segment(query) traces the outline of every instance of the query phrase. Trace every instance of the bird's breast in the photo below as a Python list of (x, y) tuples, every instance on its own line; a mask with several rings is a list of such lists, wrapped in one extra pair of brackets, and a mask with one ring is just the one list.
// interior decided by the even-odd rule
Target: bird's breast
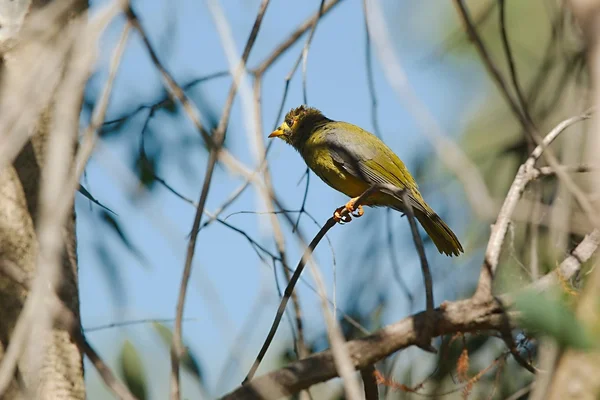
[(333, 188), (345, 194), (350, 197), (356, 197), (360, 195), (370, 187), (368, 183), (352, 175), (342, 168), (339, 164), (335, 163), (331, 155), (325, 146), (307, 146), (302, 153), (303, 157), (310, 169), (326, 183)]

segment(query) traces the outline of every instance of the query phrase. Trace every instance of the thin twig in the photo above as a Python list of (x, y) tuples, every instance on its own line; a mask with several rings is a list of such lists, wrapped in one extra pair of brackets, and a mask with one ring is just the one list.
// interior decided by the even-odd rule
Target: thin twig
[(326, 14), (343, 0), (332, 0), (327, 3), (316, 13), (310, 17), (291, 33), (289, 37), (276, 47), (264, 61), (260, 63), (258, 67), (253, 69), (256, 76), (262, 76), (271, 65), (281, 57), (291, 46), (295, 44), (300, 37), (310, 29), (315, 26), (315, 24), (318, 19)]
[[(290, 283), (291, 275), (289, 265), (286, 254), (284, 236), (278, 219), (275, 213), (274, 192), (269, 166), (265, 164), (263, 171), (263, 178), (267, 192), (269, 195), (266, 204), (270, 219), (273, 235), (286, 281), (286, 285)], [(266, 160), (267, 151), (262, 132), (262, 105), (261, 101), (262, 83), (262, 77), (256, 75), (254, 85), (255, 116), (254, 114), (256, 141), (258, 145), (258, 151), (262, 153), (262, 159)], [(296, 292), (292, 292), (292, 297), (296, 326), (296, 334), (295, 347), (298, 359), (305, 358), (309, 353), (304, 338), (304, 333), (300, 303)]]
[[(257, 357), (243, 382), (245, 383), (252, 379), (267, 351), (272, 341), (277, 330), (290, 297), (300, 276), (303, 271), (307, 261), (310, 257), (316, 247), (329, 230), (336, 224), (336, 220), (331, 216), (315, 236), (306, 249), (293, 274), (284, 292), (284, 296), (281, 301), (274, 320), (269, 332)], [(365, 199), (379, 188), (376, 186), (372, 186), (363, 193), (355, 202), (356, 206), (360, 205)], [(341, 215), (348, 215), (348, 209), (343, 209)]]
[(511, 217), (522, 194), (526, 186), (534, 177), (534, 170), (535, 162), (539, 159), (546, 148), (566, 129), (570, 126), (585, 119), (589, 118), (589, 114), (583, 114), (563, 121), (556, 126), (544, 139), (543, 144), (537, 146), (526, 161), (519, 169), (505, 199), (491, 232), (485, 254), (485, 259), (482, 267), (475, 297), (481, 298), (482, 300), (489, 299), (492, 294), (492, 281), (496, 271), (501, 249), (508, 227)]
[(306, 264), (305, 259), (306, 261), (318, 244), (326, 234), (336, 223), (332, 216), (315, 236), (309, 245), (290, 279), (280, 303), (273, 323), (263, 345), (260, 350), (258, 355), (250, 369), (246, 377), (242, 383), (245, 384), (253, 378), (273, 339), (286, 308), (287, 304), (295, 286)]
[(509, 68), (512, 83), (523, 115), (527, 120), (530, 125), (534, 126), (533, 120), (530, 114), (527, 102), (520, 86), (516, 67), (508, 36), (506, 25), (506, 13), (505, 0), (498, 0), (499, 6), (499, 20), (502, 42), (503, 47)]
[[(141, 104), (133, 110), (113, 119), (104, 122), (102, 126), (120, 124), (126, 121), (145, 109), (156, 110), (166, 107), (174, 102), (169, 94), (162, 96), (159, 100), (152, 103)], [(225, 77), (230, 75), (229, 70), (219, 71), (203, 76), (195, 78), (186, 83), (181, 85), (183, 90), (187, 90), (201, 83), (207, 82), (218, 78)]]
[(377, 136), (381, 138), (381, 133), (379, 125), (378, 112), (378, 103), (374, 79), (372, 57), (372, 52), (371, 39), (368, 26), (367, 11), (367, 0), (363, 0), (363, 9), (365, 28), (365, 60), (367, 80), (367, 84), (371, 101), (371, 119), (374, 131)]
[[(314, 250), (321, 240), (326, 234), (337, 222), (332, 216), (323, 226), (310, 243), (292, 276), (289, 283), (284, 292), (284, 296), (281, 301), (274, 320), (269, 332), (258, 355), (249, 372), (243, 382), (245, 383), (252, 379), (267, 351), (272, 341), (280, 323), (288, 301), (303, 270)], [(370, 187), (358, 197), (354, 203), (356, 207), (361, 204), (376, 191), (383, 190), (402, 198), (403, 191), (392, 185), (378, 184)], [(418, 247), (417, 241), (421, 243), (421, 251), (424, 251), (422, 247), (422, 242), (417, 230), (415, 237), (411, 224), (411, 229), (416, 246)], [(342, 209), (341, 216), (348, 215), (348, 209)], [(431, 298), (427, 301), (431, 300), (431, 309), (433, 309), (433, 300), (431, 291)], [(431, 277), (429, 274), (429, 281), (431, 284)], [(427, 263), (425, 258), (425, 264)]]
[(303, 75), (302, 84), (303, 100), (304, 104), (308, 104), (307, 95), (307, 68), (308, 56), (310, 45), (314, 36), (319, 21), (323, 13), (325, 2), (325, 0), (321, 0), (318, 12), (317, 17), (314, 22), (308, 37), (306, 41), (301, 54), (302, 64), (302, 77)]
[(106, 385), (117, 398), (125, 400), (138, 400), (121, 381), (115, 376), (110, 367), (106, 364), (80, 331), (76, 329), (73, 332), (73, 338), (82, 351), (88, 358)]
[(421, 342), (418, 346), (425, 350), (434, 353), (436, 352), (435, 348), (431, 345), (431, 334), (433, 331), (433, 319), (434, 307), (433, 286), (431, 273), (426, 256), (424, 246), (420, 235), (417, 226), (412, 205), (407, 190), (403, 190), (401, 195), (413, 238), (419, 256), (424, 282), (426, 297), (426, 314), (431, 315), (426, 321), (426, 328), (424, 334), (421, 338)]
[(526, 131), (530, 131), (530, 123), (527, 121), (519, 108), (518, 103), (513, 97), (506, 82), (497, 66), (492, 60), (490, 55), (482, 41), (473, 23), (468, 10), (464, 3), (464, 0), (453, 0), (469, 37), (475, 46), (482, 60), (484, 65), (500, 90), (514, 116), (517, 118)]
[[(192, 265), (200, 223), (210, 188), (214, 170), (225, 139), (227, 127), (234, 99), (241, 79), (245, 70), (245, 65), (258, 34), (269, 0), (263, 0), (260, 6), (253, 26), (238, 65), (233, 74), (233, 80), (218, 127), (214, 134), (214, 146), (210, 148), (210, 154), (198, 205), (194, 219), (186, 255), (186, 259), (183, 271), (176, 310), (176, 319), (173, 334), (173, 341), (171, 351), (171, 400), (180, 400), (180, 385), (179, 362), (185, 350), (182, 339), (182, 323), (188, 283), (191, 275)], [(180, 98), (186, 98), (184, 93), (179, 89)], [(144, 34), (144, 41), (148, 40)], [(214, 15), (215, 9), (211, 6)], [(152, 48), (147, 44), (148, 49)], [(210, 3), (215, 7), (217, 5)]]
[(400, 272), (401, 271), (400, 264), (396, 255), (396, 247), (393, 234), (393, 229), (392, 222), (393, 220), (389, 214), (395, 211), (389, 208), (385, 211), (389, 213), (388, 214), (385, 219), (386, 219), (387, 240), (387, 245), (391, 263), (392, 268), (392, 272), (397, 283), (402, 291), (406, 295), (408, 302), (408, 309), (411, 310), (413, 309), (414, 301), (414, 297), (411, 290), (407, 284), (404, 280)]

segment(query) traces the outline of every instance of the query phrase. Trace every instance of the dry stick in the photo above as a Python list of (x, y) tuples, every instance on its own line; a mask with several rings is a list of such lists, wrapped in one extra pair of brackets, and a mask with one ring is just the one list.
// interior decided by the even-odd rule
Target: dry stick
[[(307, 103), (306, 84), (307, 63), (308, 51), (316, 30), (318, 23), (324, 12), (325, 0), (321, 0), (318, 12), (312, 23), (312, 27), (301, 54), (294, 66), (286, 78), (285, 90), (280, 110), (281, 113), (291, 78), (298, 67), (300, 60), (303, 60), (303, 85), (304, 103)], [(254, 91), (256, 131), (257, 141), (261, 146), (263, 153), (263, 157), (266, 161), (266, 151), (262, 134), (261, 102), (262, 80), (264, 69), (262, 72), (255, 74)], [(297, 341), (296, 346), (299, 358), (304, 358), (309, 354), (304, 341), (303, 326), (302, 322), (300, 304), (296, 293), (292, 291), (292, 301), (296, 318), (297, 332)], [(277, 248), (281, 258), (283, 268), (288, 286), (291, 278), (285, 254), (284, 240), (280, 225), (275, 214), (271, 214), (271, 222), (273, 229)], [(274, 191), (272, 185), (272, 181), (268, 165), (265, 164), (263, 171), (263, 177), (267, 191), (270, 195), (270, 200), (267, 205), (270, 212), (274, 211)], [(307, 169), (307, 182), (302, 204), (301, 211), (303, 211), (306, 203), (309, 183), (309, 173)], [(302, 212), (299, 212), (296, 223), (296, 227), (299, 223)]]
[[(308, 104), (307, 95), (307, 84), (306, 86), (307, 78), (307, 67), (309, 48), (315, 33), (319, 21), (323, 13), (325, 2), (325, 0), (321, 0), (319, 8), (318, 13), (308, 37), (303, 48), (301, 55), (302, 63), (302, 73), (303, 77), (302, 81), (303, 97), (304, 104)], [(297, 64), (296, 66), (294, 69), (297, 69)]]
[[(301, 274), (306, 264), (315, 248), (330, 229), (338, 222), (331, 216), (309, 244), (297, 266), (284, 292), (284, 295), (277, 310), (275, 318), (263, 345), (260, 350), (258, 355), (242, 384), (245, 384), (253, 378), (272, 341), (277, 330), (290, 297)], [(355, 205), (358, 206), (371, 194), (379, 188), (377, 186), (373, 186), (368, 189), (356, 200)], [(341, 211), (342, 216), (348, 215), (348, 210), (345, 209)]]
[(510, 46), (510, 44), (506, 27), (506, 13), (505, 0), (498, 0), (499, 6), (499, 20), (502, 42), (505, 55), (506, 56), (512, 83), (521, 109), (524, 117), (525, 117), (529, 124), (533, 125), (533, 120), (529, 112), (528, 105), (519, 83), (516, 66)]
[(481, 271), (478, 285), (474, 297), (486, 302), (492, 295), (492, 283), (497, 267), (501, 249), (510, 221), (511, 217), (522, 194), (526, 186), (535, 176), (535, 163), (541, 156), (546, 148), (567, 128), (576, 123), (589, 118), (589, 114), (582, 115), (573, 117), (563, 121), (556, 126), (544, 139), (541, 145), (536, 147), (524, 164), (520, 166), (499, 213), (497, 220), (492, 229), (486, 250), (484, 262)]
[[(275, 209), (275, 205), (273, 200), (274, 192), (272, 184), (272, 178), (270, 172), (269, 167), (266, 163), (262, 173), (266, 188), (269, 194), (269, 200), (267, 203), (267, 210), (269, 213), (277, 250), (280, 256), (282, 267), (287, 284), (289, 284), (291, 277), (289, 266), (286, 255), (284, 237), (277, 216), (273, 213)], [(255, 132), (257, 136), (257, 141), (263, 153), (263, 159), (266, 159), (266, 151), (262, 134), (262, 105), (261, 101), (262, 81), (262, 76), (256, 76), (254, 83), (255, 120), (256, 126)], [(300, 359), (306, 357), (309, 353), (305, 344), (301, 310), (299, 300), (296, 292), (292, 292), (292, 302), (294, 310), (297, 334), (296, 346), (297, 356)]]
[(286, 308), (287, 304), (295, 286), (306, 264), (305, 260), (311, 255), (314, 249), (326, 234), (337, 222), (331, 217), (312, 240), (298, 264), (294, 273), (291, 277), (285, 290), (279, 306), (273, 323), (262, 347), (257, 357), (242, 384), (245, 384), (253, 378), (273, 339)]
[[(328, 300), (325, 287), (320, 273), (314, 262), (310, 259), (304, 261), (310, 263), (312, 276), (316, 283), (327, 328), (328, 337), (331, 344), (333, 363), (337, 373), (342, 379), (346, 397), (349, 399), (360, 399), (360, 391), (358, 383), (354, 377), (352, 364), (353, 363), (349, 355), (344, 348), (344, 338), (341, 330), (336, 321), (334, 320), (328, 307)], [(306, 242), (300, 232), (295, 232), (302, 246), (306, 249)], [(287, 222), (293, 227), (293, 221), (288, 214), (283, 213)], [(277, 207), (282, 208), (282, 205), (275, 199)]]
[(83, 353), (87, 356), (92, 364), (95, 368), (106, 385), (113, 393), (117, 398), (125, 400), (135, 400), (137, 399), (121, 381), (119, 381), (110, 368), (101, 358), (82, 333), (78, 329), (74, 329), (72, 335), (74, 340), (81, 349)]
[[(432, 277), (426, 256), (424, 246), (416, 224), (413, 208), (409, 196), (408, 191), (405, 189), (399, 193), (406, 211), (406, 215), (408, 219), (415, 246), (419, 255), (423, 277), (426, 295), (426, 313), (431, 317), (426, 319), (427, 325), (419, 347), (426, 351), (434, 353), (437, 352), (431, 344), (431, 334), (433, 330), (433, 323), (434, 303)], [(397, 188), (392, 187), (387, 190), (399, 192)]]
[[(305, 359), (294, 362), (280, 369), (259, 377), (224, 396), (221, 400), (253, 399), (260, 398), (266, 400), (292, 395), (317, 383), (323, 382), (338, 376), (333, 361), (331, 351), (327, 350), (312, 355)], [(419, 343), (419, 329), (425, 325), (428, 318), (424, 311), (403, 319), (368, 336), (350, 341), (345, 344), (357, 370), (364, 369), (397, 351)], [(501, 307), (499, 302), (494, 301), (482, 302), (474, 297), (470, 299), (443, 303), (441, 307), (435, 309), (435, 322), (433, 335), (437, 336), (449, 334), (472, 332), (492, 329), (500, 331), (506, 328), (506, 310)], [(571, 279), (580, 269), (581, 265), (595, 253), (600, 244), (600, 232), (597, 230), (587, 235), (557, 269), (565, 279)], [(557, 271), (553, 271), (530, 286), (536, 290), (545, 291), (554, 285)], [(500, 300), (507, 305), (511, 304), (511, 295), (503, 295)], [(511, 311), (509, 321), (512, 327), (514, 319)]]
[(478, 34), (476, 28), (471, 20), (470, 15), (464, 3), (464, 0), (454, 0), (455, 7), (456, 7), (469, 37), (474, 44), (489, 74), (493, 77), (496, 84), (499, 88), (502, 95), (508, 104), (512, 112), (519, 121), (526, 131), (529, 131), (530, 124), (525, 118), (518, 106), (518, 102), (514, 99), (509, 90), (508, 85), (505, 81), (496, 65), (492, 60), (491, 57)]
[[(302, 60), (302, 81), (303, 103), (308, 105), (306, 79), (307, 71), (307, 59), (310, 46), (315, 33), (318, 23), (324, 12), (325, 0), (321, 0), (318, 12), (312, 23), (311, 29), (302, 51), (299, 55), (289, 72), (284, 79), (284, 92), (283, 94), (279, 113), (282, 112), (289, 88), (290, 83)], [(308, 194), (310, 179), (310, 170), (307, 166), (305, 173), (307, 179), (301, 207), (300, 210), (304, 212)], [(296, 231), (300, 222), (301, 217), (303, 213), (301, 211), (298, 215), (293, 231)], [(257, 79), (261, 78), (263, 74), (257, 74)]]
[(330, 11), (335, 6), (343, 0), (333, 0), (323, 5), (322, 11), (320, 10), (308, 19), (293, 32), (290, 37), (281, 43), (258, 67), (253, 70), (256, 75), (263, 75), (266, 70), (286, 51), (309, 29), (313, 27), (318, 19)]
[(363, 9), (365, 29), (365, 58), (367, 81), (367, 85), (369, 90), (369, 94), (371, 98), (371, 119), (374, 131), (377, 136), (381, 138), (381, 133), (379, 125), (379, 121), (377, 117), (378, 103), (375, 87), (371, 49), (371, 38), (369, 33), (367, 15), (367, 0), (363, 0)]
[[(594, 169), (587, 165), (569, 166), (563, 165), (559, 167), (569, 173), (586, 173), (594, 171)], [(536, 169), (535, 173), (536, 175), (536, 179), (541, 176), (552, 176), (556, 175), (554, 168), (549, 166), (545, 166)]]
[[(210, 188), (214, 170), (224, 141), (233, 103), (246, 63), (259, 31), (269, 0), (264, 0), (261, 4), (256, 18), (245, 47), (239, 64), (233, 76), (233, 80), (219, 124), (213, 138), (207, 137), (207, 143), (215, 144), (210, 149), (210, 154), (198, 205), (194, 219), (191, 233), (186, 254), (186, 259), (183, 271), (176, 310), (176, 316), (171, 353), (171, 388), (170, 393), (171, 399), (176, 400), (180, 399), (180, 380), (179, 361), (185, 350), (182, 339), (182, 323), (188, 283), (191, 275), (192, 263), (201, 219)], [(158, 59), (141, 27), (139, 21), (130, 7), (127, 15), (137, 29), (142, 33), (143, 39), (156, 65), (160, 65)], [(164, 68), (162, 72), (172, 90), (178, 94), (178, 99), (186, 101), (187, 97), (170, 76)], [(195, 108), (188, 102), (182, 103), (190, 116), (197, 116)], [(197, 117), (197, 124), (203, 137), (208, 135), (202, 128)]]

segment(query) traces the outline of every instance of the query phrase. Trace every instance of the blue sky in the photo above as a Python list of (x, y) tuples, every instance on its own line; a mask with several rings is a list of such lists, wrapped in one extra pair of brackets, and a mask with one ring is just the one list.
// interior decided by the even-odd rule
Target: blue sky
[[(146, 110), (133, 117), (119, 134), (102, 140), (88, 167), (85, 184), (95, 197), (118, 214), (117, 220), (143, 257), (132, 255), (116, 236), (101, 228), (98, 210), (81, 196), (77, 198), (81, 307), (84, 328), (143, 318), (173, 318), (189, 233), (195, 209), (159, 186), (145, 194), (134, 179), (132, 156), (138, 145)], [(276, 310), (278, 299), (271, 266), (263, 263), (243, 237), (215, 223), (199, 234), (185, 313), (191, 320), (184, 324), (184, 339), (201, 361), (208, 393), (215, 397), (240, 383), (260, 346)], [(449, 5), (430, 0), (419, 3), (382, 1), (399, 57), (407, 69), (412, 86), (448, 135), (457, 137), (481, 97), (482, 72), (475, 65), (446, 58), (423, 62), (438, 48), (447, 29)], [(351, 122), (373, 131), (365, 65), (365, 33), (361, 1), (345, 0), (319, 23), (308, 57), (307, 87), (309, 104), (324, 111), (331, 118)], [(227, 68), (227, 62), (205, 1), (153, 1), (138, 1), (133, 3), (161, 58), (180, 84)], [(150, 123), (146, 148), (162, 152), (158, 173), (180, 192), (197, 201), (208, 158), (198, 134), (184, 114), (159, 112)], [(87, 337), (113, 365), (122, 342), (128, 337), (142, 354), (153, 398), (165, 398), (168, 386), (168, 352), (148, 323), (89, 332)], [(119, 117), (143, 103), (154, 103), (163, 93), (160, 78), (135, 33), (130, 39), (115, 85), (108, 119)], [(406, 111), (402, 109), (374, 57), (375, 84), (379, 103), (378, 118), (384, 140), (412, 170), (419, 158), (433, 150)], [(296, 2), (272, 0), (250, 59), (250, 67), (263, 60), (284, 37), (318, 8), (319, 0)], [(465, 244), (468, 229), (462, 192), (459, 186), (446, 183), (453, 178), (431, 157), (421, 186), (429, 203), (445, 217)], [(345, 226), (336, 226), (329, 235), (336, 255), (338, 300), (346, 296), (355, 256), (364, 240), (352, 241), (366, 228), (369, 218), (386, 218), (385, 210), (366, 209), (366, 216)], [(278, 141), (269, 156), (276, 192), (291, 210), (300, 208), (305, 184), (297, 185), (305, 167), (297, 152)], [(263, 84), (263, 122), (265, 138), (273, 126), (283, 91), (284, 79), (304, 45), (304, 38), (282, 57), (265, 76)], [(454, 276), (470, 271), (469, 254), (458, 260), (444, 258), (428, 247), (438, 301), (463, 294)], [(403, 276), (415, 293), (419, 293), (421, 282), (420, 267), (409, 237), (408, 224), (396, 214), (391, 214)], [(396, 301), (386, 311), (385, 321), (391, 322), (411, 312), (403, 295), (396, 293), (387, 255), (376, 253), (372, 260), (378, 267), (366, 264), (359, 267), (375, 270), (371, 283), (375, 290), (390, 290)], [(221, 2), (230, 24), (239, 53), (245, 44), (260, 0), (225, 0)], [(347, 199), (312, 176), (306, 209), (322, 224)], [(235, 104), (228, 132), (227, 144), (234, 155), (250, 166), (254, 165), (239, 99)], [(200, 85), (188, 94), (221, 112), (231, 80), (226, 76)], [(275, 249), (268, 230), (268, 215), (234, 215), (227, 221), (242, 229), (270, 249)], [(93, 101), (106, 78), (108, 58), (123, 22), (113, 24), (105, 36), (98, 71), (90, 83), (87, 97)], [(242, 181), (218, 167), (206, 207), (212, 211), (219, 207)], [(302, 285), (299, 290), (310, 336), (324, 329), (316, 295)], [(315, 254), (332, 294), (332, 253), (324, 241)], [(300, 71), (291, 83), (285, 110), (303, 103)], [(258, 210), (257, 194), (249, 189), (229, 210)], [(216, 383), (233, 346), (239, 346), (240, 367), (229, 370), (220, 386)], [(294, 266), (302, 253), (289, 228), (283, 222), (290, 261)], [(95, 372), (88, 366), (89, 398), (104, 398)], [(112, 271), (94, 249), (99, 241), (106, 244), (117, 266)], [(274, 350), (290, 344), (289, 326), (284, 319)], [(319, 229), (307, 218), (302, 218), (301, 229), (309, 240)], [(188, 379), (184, 379), (184, 396), (197, 399), (199, 389)], [(416, 296), (417, 308), (424, 307), (424, 298)], [(268, 359), (259, 373), (270, 367)]]

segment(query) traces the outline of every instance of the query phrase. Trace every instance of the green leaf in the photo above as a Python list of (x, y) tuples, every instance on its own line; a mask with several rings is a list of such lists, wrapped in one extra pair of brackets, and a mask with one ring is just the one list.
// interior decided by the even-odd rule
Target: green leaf
[(167, 347), (170, 347), (172, 342), (173, 333), (172, 333), (171, 329), (161, 323), (157, 322), (153, 322), (153, 326)]
[(572, 347), (578, 349), (589, 349), (593, 346), (593, 342), (587, 330), (576, 317), (571, 309), (559, 297), (533, 291), (526, 291), (515, 298), (515, 308), (521, 312), (520, 320), (523, 327), (530, 330), (550, 337), (556, 340), (558, 344), (568, 347)]
[[(185, 346), (185, 352), (181, 358), (180, 362), (184, 369), (194, 376), (198, 381), (202, 382), (203, 380), (200, 364), (196, 356), (191, 352), (187, 346)], [(158, 322), (153, 322), (153, 326), (167, 347), (170, 348), (172, 343), (173, 335), (171, 329), (164, 325)]]
[(88, 200), (102, 208), (107, 211), (115, 215), (117, 215), (116, 213), (98, 201), (84, 186), (80, 184), (78, 190), (78, 192), (88, 199)]
[(154, 157), (149, 157), (145, 152), (138, 155), (135, 161), (135, 168), (141, 184), (147, 189), (151, 189), (156, 182), (157, 159)]
[(145, 400), (147, 397), (147, 387), (144, 369), (140, 358), (137, 351), (132, 343), (127, 339), (122, 346), (119, 363), (120, 370), (126, 385), (134, 396), (135, 396), (140, 400)]
[(112, 230), (118, 237), (121, 241), (134, 256), (139, 260), (141, 265), (145, 267), (149, 265), (147, 260), (142, 251), (139, 250), (129, 239), (125, 232), (122, 228), (121, 225), (114, 216), (109, 213), (105, 211), (101, 211), (101, 218), (108, 228)]

